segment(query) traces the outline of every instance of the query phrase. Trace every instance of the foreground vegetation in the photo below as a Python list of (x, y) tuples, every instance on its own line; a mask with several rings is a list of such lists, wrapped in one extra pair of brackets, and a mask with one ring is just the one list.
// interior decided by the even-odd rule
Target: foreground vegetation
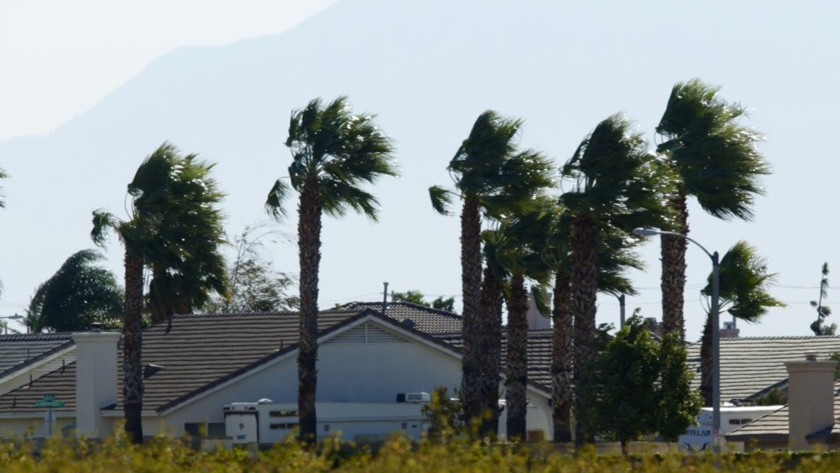
[(815, 453), (761, 452), (749, 454), (725, 454), (717, 458), (710, 455), (648, 454), (625, 457), (617, 455), (597, 455), (592, 449), (577, 455), (557, 451), (551, 444), (517, 445), (489, 445), (458, 440), (413, 444), (405, 438), (395, 437), (376, 448), (352, 446), (332, 439), (312, 449), (294, 441), (279, 445), (270, 450), (259, 453), (221, 448), (211, 452), (201, 452), (187, 446), (188, 442), (160, 437), (145, 446), (132, 445), (124, 436), (98, 443), (84, 441), (72, 442), (54, 440), (38, 448), (34, 444), (9, 442), (0, 444), (0, 471), (12, 473), (25, 472), (157, 472), (200, 471), (204, 473), (223, 472), (401, 472), (535, 471), (546, 472), (667, 472), (673, 471), (702, 472), (722, 471), (764, 473), (783, 471), (831, 472), (840, 470), (840, 453)]

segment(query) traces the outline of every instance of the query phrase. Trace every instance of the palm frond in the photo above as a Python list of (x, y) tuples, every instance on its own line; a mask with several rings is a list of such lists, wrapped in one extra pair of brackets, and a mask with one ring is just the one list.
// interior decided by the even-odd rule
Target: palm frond
[(429, 193), (433, 209), (442, 215), (451, 215), (451, 212), (448, 207), (452, 204), (452, 197), (449, 191), (438, 186), (431, 186), (429, 189)]
[(707, 85), (697, 79), (674, 85), (662, 119), (655, 130), (665, 139), (657, 149), (670, 159), (671, 164), (680, 176), (682, 193), (696, 196), (702, 208), (713, 216), (724, 219), (735, 218), (749, 220), (753, 218), (752, 207), (755, 196), (763, 193), (759, 177), (770, 173), (770, 167), (755, 147), (762, 138), (760, 134), (740, 124), (739, 119), (745, 116), (745, 109), (737, 103), (728, 103), (718, 95), (719, 88)]
[(283, 204), (289, 192), (289, 186), (284, 181), (277, 179), (268, 194), (265, 205), (266, 212), (276, 220), (282, 220), (286, 215), (286, 211)]
[[(729, 249), (720, 261), (719, 284), (721, 305), (729, 304), (728, 312), (737, 318), (750, 322), (755, 322), (772, 307), (783, 307), (785, 304), (770, 295), (767, 286), (772, 283), (776, 275), (768, 272), (765, 259), (759, 256), (756, 249), (743, 241), (739, 241)], [(712, 291), (710, 274), (708, 284), (702, 291), (703, 295), (710, 296)]]

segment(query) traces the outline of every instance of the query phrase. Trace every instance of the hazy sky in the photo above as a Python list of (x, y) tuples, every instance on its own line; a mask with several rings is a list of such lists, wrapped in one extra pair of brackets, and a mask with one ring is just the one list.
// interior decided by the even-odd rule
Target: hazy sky
[(74, 116), (87, 110), (106, 95), (143, 70), (153, 60), (182, 46), (216, 46), (242, 39), (280, 33), (331, 4), (335, 0), (243, 0), (234, 2), (221, 0), (153, 0), (141, 2), (117, 2), (105, 0), (47, 1), (1, 0), (0, 5), (0, 142), (22, 135), (47, 133)]
[[(795, 4), (761, 0), (682, 2), (616, 0), (560, 4), (556, 27), (568, 32), (554, 57), (530, 58), (525, 50), (513, 52), (543, 70), (555, 67), (548, 79), (501, 67), (499, 74), (509, 74), (511, 83), (541, 86), (546, 98), (538, 102), (515, 89), (497, 102), (498, 91), (477, 88), (463, 92), (471, 115), (458, 118), (464, 129), (449, 130), (445, 142), (407, 142), (407, 132), (396, 137), (405, 175), (400, 182), (379, 187), (394, 193), (416, 185), (417, 202), (383, 201), (383, 220), (371, 233), (392, 235), (393, 248), (375, 248), (387, 264), (405, 255), (408, 247), (448, 240), (446, 248), (426, 248), (397, 270), (382, 267), (354, 247), (325, 246), (323, 269), (332, 264), (333, 274), (323, 274), (322, 307), (355, 299), (379, 299), (382, 280), (390, 280), (395, 290), (419, 289), (433, 295), (459, 295), (456, 218), (432, 217), (423, 190), (430, 184), (446, 184), (445, 165), (480, 110), (492, 107), (525, 119), (523, 140), (561, 162), (568, 158), (585, 133), (610, 113), (626, 111), (648, 135), (661, 115), (671, 84), (696, 77), (721, 86), (724, 98), (743, 102), (749, 110), (748, 124), (767, 136), (761, 147), (775, 173), (764, 180), (767, 195), (756, 199), (754, 222), (722, 222), (706, 216), (693, 202), (690, 208), (691, 235), (710, 250), (724, 252), (739, 239), (748, 240), (767, 258), (770, 271), (780, 273), (772, 292), (789, 306), (772, 312), (760, 324), (741, 326), (744, 335), (807, 335), (813, 312), (808, 302), (816, 297), (821, 263), (840, 263), (836, 219), (838, 160), (840, 52), (840, 3), (826, 0)], [(249, 38), (280, 33), (335, 3), (327, 0), (151, 1), (136, 4), (103, 0), (53, 1), (0, 0), (0, 143), (19, 136), (46, 134), (87, 110), (141, 72), (151, 62), (183, 46), (218, 46)], [(38, 274), (19, 281), (19, 263), (0, 262), (6, 292), (0, 298), (0, 317), (23, 311), (36, 287), (62, 263), (61, 260), (39, 261)], [(659, 316), (658, 241), (650, 241), (640, 252), (649, 270), (632, 276), (641, 294), (628, 299), (628, 311), (640, 306), (646, 315)], [(708, 257), (689, 246), (687, 284), (686, 309), (688, 339), (698, 338), (704, 313), (697, 295), (710, 269)], [(417, 224), (437, 230), (422, 236), (408, 232), (396, 215), (408, 209), (417, 214)], [(614, 298), (599, 295), (599, 322), (617, 322), (618, 306)], [(10, 204), (48, 209), (51, 202), (24, 202), (10, 194), (14, 174), (4, 187)], [(376, 91), (363, 90), (350, 96), (364, 108), (376, 101)], [(427, 25), (431, 42), (436, 29), (457, 27), (464, 17)], [(15, 209), (0, 210), (0, 227), (9, 236), (8, 225)], [(40, 250), (33, 244), (17, 251), (37, 260)], [(534, 119), (538, 110), (551, 109), (552, 122)], [(827, 304), (839, 299), (840, 289), (832, 285)], [(440, 81), (430, 86), (446, 87), (446, 71), (439, 72)], [(326, 223), (328, 229), (369, 228)], [(406, 2), (405, 9), (423, 9), (423, 2)], [(85, 226), (91, 208), (104, 202), (85, 203)], [(489, 9), (507, 3), (503, 0), (486, 0)], [(123, 186), (127, 176), (105, 176)], [(540, 41), (540, 31), (533, 27), (533, 41)], [(254, 212), (261, 212), (260, 201), (254, 198)], [(225, 188), (231, 195), (249, 190)], [(521, 0), (529, 9), (540, 2)], [(344, 94), (339, 81), (329, 86)], [(446, 268), (435, 257), (446, 254)], [(402, 54), (399, 43), (393, 45), (396, 56)], [(67, 247), (64, 258), (80, 247)], [(434, 177), (419, 171), (434, 168)], [(0, 167), (10, 169), (14, 164), (0, 162)], [(277, 156), (286, 156), (278, 144)], [(312, 97), (305, 94), (296, 105)], [(492, 47), (505, 48), (503, 40)], [(119, 259), (109, 265), (119, 269)]]

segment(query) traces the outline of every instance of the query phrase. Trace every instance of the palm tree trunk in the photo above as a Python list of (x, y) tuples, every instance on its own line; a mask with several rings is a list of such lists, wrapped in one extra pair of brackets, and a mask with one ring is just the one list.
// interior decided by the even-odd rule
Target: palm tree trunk
[[(572, 303), (574, 318), (574, 351), (575, 419), (581, 419), (588, 406), (583, 387), (587, 385), (590, 375), (591, 365), (594, 355), (592, 348), (595, 336), (595, 325), (597, 289), (597, 228), (594, 221), (588, 216), (576, 217), (572, 225), (571, 236), (572, 258)], [(582, 421), (575, 424), (575, 444), (580, 447), (586, 442), (591, 442), (593, 437)]]
[(317, 180), (312, 179), (304, 183), (300, 197), (298, 234), (299, 238), (300, 288), (300, 308), (298, 370), (299, 380), (298, 404), (300, 427), (299, 435), (301, 442), (314, 443), (317, 439), (316, 395), (317, 381), (317, 322), (318, 306), (321, 220), (322, 208)]
[(704, 406), (708, 407), (713, 405), (712, 379), (712, 370), (713, 366), (712, 353), (712, 336), (713, 326), (711, 322), (711, 317), (707, 315), (701, 340), (700, 359), (701, 357), (701, 382), (700, 389), (704, 404)]
[(464, 202), (461, 218), (461, 249), (463, 312), (462, 327), (462, 372), (461, 395), (463, 404), (465, 425), (470, 426), (481, 416), (481, 402), (480, 393), (482, 384), (481, 367), (480, 368), (482, 335), (481, 328), (481, 278), (482, 267), (480, 213), (479, 200), (474, 196), (468, 196)]
[(500, 377), (502, 316), (503, 290), (501, 282), (490, 266), (485, 268), (481, 294), (484, 317), (482, 319), (483, 331), (481, 357), (482, 389), (481, 393), (483, 410), (482, 423), (480, 434), (482, 438), (489, 436), (494, 438), (498, 435), (499, 417), (499, 381)]
[(526, 396), (527, 376), (527, 347), (528, 325), (527, 318), (528, 298), (522, 273), (514, 273), (511, 280), (511, 294), (508, 303), (507, 342), (507, 370), (505, 383), (506, 389), (507, 433), (508, 440), (526, 440), (526, 432), (527, 400)]
[[(685, 277), (686, 266), (685, 257), (688, 241), (684, 238), (678, 236), (662, 234), (661, 239), (661, 251), (662, 271), (661, 282), (662, 298), (663, 328), (665, 333), (675, 332), (679, 334), (682, 341), (685, 337), (684, 316), (683, 314), (684, 304)], [(673, 231), (684, 235), (688, 235), (688, 213), (685, 195), (679, 195), (673, 199), (672, 203), (675, 213), (675, 222)]]
[(133, 444), (143, 444), (142, 410), (143, 404), (142, 347), (143, 272), (143, 258), (126, 247), (124, 262), (125, 268), (125, 300), (123, 333), (124, 377), (123, 397), (124, 411), (126, 421), (125, 430)]
[(571, 303), (570, 276), (564, 271), (557, 271), (553, 293), (552, 368), (552, 410), (554, 437), (554, 442), (571, 442), (571, 433), (570, 413), (572, 394), (572, 340), (573, 320)]

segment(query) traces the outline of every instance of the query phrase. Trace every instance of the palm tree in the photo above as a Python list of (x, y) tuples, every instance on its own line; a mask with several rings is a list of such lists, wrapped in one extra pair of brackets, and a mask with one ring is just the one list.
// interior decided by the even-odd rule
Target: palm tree
[(530, 197), (544, 188), (551, 187), (552, 183), (547, 177), (550, 166), (541, 154), (533, 150), (517, 151), (514, 138), (522, 124), (522, 120), (501, 118), (495, 111), (486, 111), (478, 117), (468, 137), (462, 144), (449, 164), (448, 169), (453, 178), (457, 194), (436, 186), (429, 188), (432, 205), (439, 213), (448, 214), (447, 207), (454, 195), (464, 200), (461, 215), (461, 249), (463, 316), (461, 393), (464, 409), (464, 420), (468, 426), (482, 416), (482, 406), (490, 403), (481, 399), (484, 384), (481, 366), (483, 356), (497, 356), (483, 353), (482, 306), (481, 296), (482, 276), (482, 259), (481, 240), (482, 214), (491, 219), (521, 211), (531, 203)]
[[(656, 189), (657, 179), (655, 157), (646, 151), (646, 144), (641, 135), (630, 132), (630, 123), (617, 115), (602, 121), (588, 137), (583, 140), (573, 156), (562, 168), (563, 177), (572, 181), (574, 189), (561, 195), (560, 202), (572, 218), (570, 235), (572, 308), (574, 316), (574, 357), (575, 413), (584, 412), (587, 406), (585, 391), (580, 388), (589, 382), (590, 363), (593, 359), (592, 345), (595, 335), (596, 295), (598, 288), (598, 259), (599, 239), (608, 234), (619, 234), (628, 242), (634, 241), (631, 232), (637, 222), (660, 222), (664, 209)], [(576, 426), (575, 442), (579, 445), (591, 438), (587, 428), (580, 421)]]
[[(727, 103), (718, 94), (719, 88), (709, 86), (695, 79), (674, 86), (664, 113), (656, 131), (664, 140), (656, 149), (663, 155), (675, 178), (673, 182), (676, 187), (670, 197), (674, 219), (668, 230), (685, 235), (689, 235), (687, 200), (688, 196), (695, 196), (703, 210), (716, 217), (723, 219), (736, 218), (749, 221), (753, 216), (751, 208), (754, 197), (762, 192), (758, 182), (760, 175), (770, 174), (769, 168), (755, 147), (760, 137), (757, 133), (739, 124), (738, 120), (745, 114), (744, 108), (738, 104)], [(666, 331), (677, 331), (684, 338), (683, 302), (685, 283), (685, 256), (687, 241), (679, 236), (662, 234), (661, 239), (663, 324)]]
[[(560, 206), (555, 204), (545, 231), (547, 240), (544, 246), (544, 259), (553, 272), (554, 279), (552, 303), (552, 410), (554, 442), (568, 442), (572, 441), (571, 430), (571, 414), (573, 366), (573, 315), (571, 285), (572, 274), (570, 237), (572, 216)], [(642, 269), (642, 264), (623, 237), (623, 232), (605, 233), (610, 229), (606, 227), (599, 241), (597, 257), (598, 275), (598, 291), (613, 295), (625, 294), (632, 295), (638, 294), (628, 279), (622, 273), (627, 268)]]
[[(378, 212), (378, 203), (375, 197), (359, 187), (363, 182), (374, 183), (381, 175), (396, 176), (397, 172), (392, 160), (393, 148), (391, 141), (374, 125), (374, 115), (353, 115), (345, 97), (340, 97), (326, 105), (319, 99), (311, 100), (306, 107), (292, 114), (286, 146), (290, 148), (293, 160), (288, 169), (291, 185), (299, 194), (298, 238), (300, 270), (300, 338), (298, 354), (300, 438), (308, 442), (315, 441), (317, 420), (315, 406), (316, 384), (318, 285), (321, 239), (321, 219), (324, 212), (332, 216), (343, 216), (350, 208), (375, 220)], [(277, 219), (284, 215), (283, 200), (288, 190), (286, 183), (278, 179), (269, 194), (266, 208)]]
[(92, 250), (82, 250), (70, 256), (53, 276), (39, 286), (28, 307), (25, 323), (31, 332), (38, 333), (45, 329), (64, 332), (90, 330), (94, 324), (115, 325), (117, 320), (121, 319), (124, 302), (123, 291), (112, 272), (93, 264), (105, 258), (100, 252)]
[[(772, 297), (767, 291), (767, 285), (773, 282), (775, 274), (767, 272), (766, 260), (758, 255), (757, 250), (743, 241), (739, 241), (724, 255), (720, 262), (719, 283), (719, 309), (721, 314), (728, 312), (735, 318), (753, 323), (758, 321), (770, 308), (785, 306), (782, 302)], [(712, 327), (710, 314), (707, 314), (701, 341), (701, 393), (706, 407), (712, 405)], [(711, 298), (712, 291), (710, 274), (708, 284), (700, 293)]]
[[(215, 258), (217, 249), (209, 247), (222, 241), (221, 213), (217, 206), (223, 196), (209, 174), (213, 165), (198, 161), (196, 155), (181, 156), (174, 146), (164, 143), (141, 164), (128, 188), (128, 193), (131, 198), (130, 219), (122, 220), (103, 210), (94, 211), (91, 238), (99, 245), (104, 245), (108, 230), (115, 230), (125, 248), (125, 296), (123, 332), (124, 376), (123, 402), (126, 421), (125, 429), (134, 443), (142, 443), (143, 435), (141, 415), (143, 400), (142, 353), (143, 271), (146, 266), (154, 273), (163, 272), (185, 278), (194, 276), (193, 268), (204, 258)], [(213, 285), (197, 282), (178, 286), (171, 302), (188, 301), (192, 304), (207, 298), (206, 294), (181, 291), (206, 291)]]
[[(501, 220), (498, 230), (485, 231), (484, 237), (488, 268), (493, 268), (494, 279), (503, 279), (507, 286), (503, 292), (507, 310), (507, 351), (505, 381), (507, 420), (507, 438), (522, 440), (526, 438), (527, 389), (528, 295), (527, 279), (542, 285), (549, 279), (549, 268), (542, 257), (547, 217), (545, 210), (547, 198), (538, 198), (533, 211)], [(485, 379), (498, 379), (498, 374), (486, 371)], [(541, 293), (534, 288), (534, 299), (541, 302)]]

